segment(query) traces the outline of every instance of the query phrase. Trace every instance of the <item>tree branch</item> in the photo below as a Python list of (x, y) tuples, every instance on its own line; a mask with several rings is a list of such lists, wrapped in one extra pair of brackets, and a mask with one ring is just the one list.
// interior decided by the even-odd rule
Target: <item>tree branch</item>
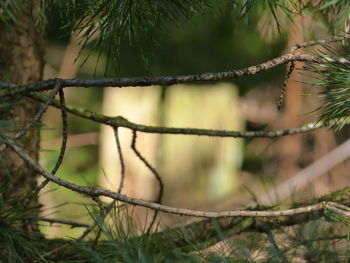
[(15, 135), (15, 138), (16, 140), (21, 138), (22, 137), (32, 128), (34, 124), (40, 120), (42, 116), (48, 108), (53, 100), (54, 100), (55, 95), (61, 90), (61, 86), (60, 81), (56, 81), (54, 88), (51, 92), (47, 98), (47, 99), (44, 104), (35, 115), (32, 120), (31, 122), (27, 123), (27, 125), (20, 131)]
[[(257, 137), (275, 138), (278, 137), (309, 132), (326, 126), (321, 122), (309, 123), (303, 126), (289, 129), (270, 131), (232, 131), (208, 129), (188, 128), (180, 128), (149, 126), (147, 125), (137, 124), (130, 121), (121, 116), (115, 117), (111, 117), (96, 113), (88, 110), (66, 105), (67, 112), (96, 122), (114, 127), (122, 127), (141, 132), (150, 133), (165, 134), (194, 135), (214, 137), (250, 138)], [(45, 102), (47, 97), (37, 93), (31, 93), (26, 95), (31, 98), (38, 101)], [(50, 104), (56, 108), (60, 108), (60, 103), (56, 99)]]
[[(139, 199), (128, 197), (117, 193), (102, 189), (97, 189), (79, 186), (54, 176), (46, 171), (25, 152), (10, 139), (2, 136), (4, 143), (10, 147), (35, 170), (40, 174), (51, 181), (73, 191), (93, 197), (105, 196), (126, 203), (145, 207), (159, 211), (180, 215), (203, 217), (210, 218), (208, 219), (193, 223), (180, 228), (170, 229), (152, 234), (152, 240), (155, 242), (161, 241), (166, 246), (170, 244), (175, 245), (179, 247), (188, 246), (193, 242), (197, 243), (197, 247), (206, 247), (217, 242), (220, 239), (217, 234), (218, 227), (227, 236), (249, 231), (264, 232), (267, 224), (271, 229), (303, 223), (319, 218), (312, 215), (316, 213), (323, 215), (325, 208), (343, 216), (350, 217), (349, 208), (341, 205), (349, 205), (349, 199), (350, 187), (332, 193), (328, 195), (312, 201), (314, 203), (283, 205), (284, 210), (277, 210), (283, 208), (278, 206), (267, 207), (261, 206), (256, 207), (257, 210), (244, 210), (217, 212), (198, 211), (194, 210), (171, 207)], [(213, 219), (218, 219), (218, 221), (213, 221)]]
[(280, 210), (276, 211), (268, 210), (261, 211), (245, 210), (226, 211), (218, 212), (211, 212), (187, 209), (172, 207), (136, 198), (129, 197), (118, 193), (103, 189), (85, 187), (74, 184), (53, 175), (45, 170), (22, 149), (8, 138), (3, 137), (6, 144), (10, 147), (25, 161), (36, 171), (43, 176), (51, 181), (68, 189), (93, 197), (105, 196), (113, 199), (117, 201), (121, 201), (133, 205), (140, 206), (167, 213), (179, 215), (217, 219), (217, 218), (236, 217), (272, 217), (289, 216), (302, 214), (322, 211), (327, 206), (332, 205), (326, 202), (322, 202), (302, 207), (293, 208), (285, 210)]
[[(242, 138), (261, 137), (272, 138), (306, 132), (315, 130), (324, 126), (321, 122), (308, 124), (304, 126), (290, 129), (274, 131), (245, 131), (247, 132), (203, 129), (158, 127), (136, 124), (120, 116), (114, 118), (98, 114), (87, 110), (70, 107), (65, 105), (63, 93), (60, 92), (60, 102), (50, 97), (32, 93), (35, 91), (56, 90), (58, 82), (61, 88), (70, 87), (124, 87), (137, 86), (170, 85), (186, 83), (227, 80), (255, 74), (269, 70), (279, 65), (301, 61), (312, 63), (324, 64), (336, 62), (346, 64), (350, 64), (347, 59), (339, 57), (321, 56), (296, 53), (297, 49), (314, 45), (339, 41), (344, 38), (337, 38), (329, 40), (313, 41), (297, 45), (291, 49), (291, 52), (263, 63), (237, 70), (223, 72), (198, 74), (194, 75), (136, 78), (101, 79), (97, 80), (91, 79), (53, 79), (21, 86), (0, 82), (0, 97), (18, 94), (30, 97), (44, 103), (44, 109), (50, 104), (61, 109), (63, 122), (65, 113), (69, 112), (76, 115), (102, 124), (108, 125), (116, 129), (123, 127), (133, 130), (134, 134), (133, 143), (135, 148), (136, 131), (149, 133), (195, 135), (219, 137), (238, 137)], [(278, 226), (285, 226), (307, 221), (305, 218), (311, 218), (313, 214), (323, 215), (327, 209), (350, 219), (350, 209), (343, 204), (348, 205), (349, 201), (348, 196), (350, 188), (335, 192), (312, 203), (288, 205), (283, 207), (266, 207), (258, 206), (253, 210), (243, 210), (214, 212), (202, 211), (172, 207), (154, 202), (129, 197), (109, 190), (92, 188), (80, 186), (54, 176), (54, 172), (47, 172), (21, 148), (15, 142), (15, 138), (10, 138), (5, 135), (1, 137), (6, 145), (14, 150), (30, 167), (50, 181), (76, 192), (87, 195), (95, 199), (102, 196), (133, 205), (140, 206), (170, 214), (207, 218), (207, 219), (183, 227), (182, 235), (170, 240), (178, 245), (188, 245), (190, 239), (185, 233), (194, 233), (193, 241), (210, 243), (207, 238), (215, 239), (217, 227), (212, 219), (217, 219), (221, 230), (228, 235), (249, 231), (266, 231), (266, 222), (273, 225), (278, 220)], [(155, 237), (163, 238), (178, 232), (174, 229), (160, 233), (154, 233)], [(60, 157), (64, 155), (65, 143), (63, 139)], [(263, 221), (265, 226), (260, 225)], [(61, 163), (61, 159), (56, 165)], [(331, 200), (338, 203), (329, 202)]]
[[(59, 89), (60, 107), (61, 111), (62, 125), (62, 140), (61, 145), (60, 152), (54, 167), (51, 172), (54, 176), (55, 175), (62, 163), (67, 145), (68, 137), (68, 125), (67, 114), (66, 110), (64, 93), (63, 89)], [(50, 182), (47, 178), (45, 181), (44, 181), (37, 187), (32, 192), (36, 194), (41, 190)]]
[[(159, 187), (158, 195), (156, 200), (154, 202), (160, 204), (162, 200), (164, 188), (164, 185), (162, 179), (155, 168), (151, 165), (136, 147), (137, 133), (134, 129), (132, 138), (131, 147), (134, 152), (136, 155), (152, 173), (156, 179), (158, 183)], [(158, 213), (157, 209), (154, 213), (153, 217), (146, 233), (150, 233), (151, 230), (156, 220)]]
[(124, 185), (125, 175), (125, 166), (124, 161), (121, 144), (120, 142), (118, 130), (118, 127), (116, 127), (112, 130), (114, 130), (114, 134), (116, 142), (117, 150), (118, 150), (119, 160), (121, 168), (120, 175), (120, 180), (117, 193), (120, 194), (121, 194)]
[(298, 49), (305, 48), (313, 46), (320, 45), (328, 44), (342, 41), (350, 38), (348, 37), (350, 36), (338, 36), (340, 37), (336, 37), (327, 39), (311, 41), (298, 44), (296, 44), (290, 48), (290, 52), (294, 52), (298, 50)]
[(310, 54), (303, 54), (292, 52), (281, 56), (260, 64), (236, 70), (221, 72), (197, 74), (193, 75), (172, 76), (152, 77), (130, 78), (93, 79), (52, 79), (30, 84), (19, 86), (13, 85), (6, 83), (0, 82), (0, 97), (8, 96), (36, 91), (42, 91), (52, 89), (57, 80), (61, 82), (62, 87), (127, 87), (139, 87), (159, 85), (166, 86), (178, 84), (200, 82), (208, 82), (228, 80), (256, 74), (272, 69), (280, 65), (286, 64), (290, 62), (300, 61), (314, 63), (322, 64), (338, 62), (348, 64), (350, 63), (346, 58), (338, 57), (319, 56)]

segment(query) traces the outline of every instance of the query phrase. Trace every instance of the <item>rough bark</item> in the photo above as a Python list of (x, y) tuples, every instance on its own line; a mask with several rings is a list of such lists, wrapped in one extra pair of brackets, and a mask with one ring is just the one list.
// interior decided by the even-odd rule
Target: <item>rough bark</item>
[[(23, 84), (42, 80), (43, 63), (40, 45), (40, 32), (38, 32), (37, 20), (39, 8), (39, 1), (35, 0), (24, 0), (21, 11), (16, 16), (16, 23), (0, 23), (0, 80), (6, 82), (16, 84)], [(1, 162), (0, 167), (0, 180), (2, 184), (10, 178), (11, 182), (7, 184), (7, 189), (14, 195), (21, 195), (32, 190), (36, 183), (36, 173), (26, 165), (24, 161), (9, 149), (5, 149), (1, 154), (0, 158)], [(6, 130), (11, 130), (12, 134), (24, 127), (26, 123), (32, 119), (39, 107), (39, 104), (19, 96), (12, 96), (0, 100), (0, 105), (10, 104), (10, 107), (0, 107), (0, 120), (10, 120), (10, 126)], [(32, 158), (38, 160), (40, 130), (36, 128), (31, 130), (17, 142), (25, 148)]]

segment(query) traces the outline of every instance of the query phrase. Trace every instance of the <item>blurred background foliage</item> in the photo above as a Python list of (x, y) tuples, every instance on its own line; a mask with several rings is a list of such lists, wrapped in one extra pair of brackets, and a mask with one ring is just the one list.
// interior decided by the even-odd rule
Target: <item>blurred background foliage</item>
[[(47, 17), (48, 21), (47, 37), (44, 44), (46, 65), (44, 78), (59, 77), (83, 78), (157, 76), (227, 71), (261, 63), (279, 55), (286, 51), (288, 46), (296, 43), (300, 38), (293, 38), (293, 34), (301, 35), (303, 40), (318, 39), (328, 36), (329, 25), (323, 16), (305, 15), (303, 21), (305, 30), (295, 29), (300, 21), (291, 22), (279, 12), (279, 30), (272, 14), (258, 9), (245, 18), (241, 18), (241, 12), (228, 8), (232, 3), (228, 1), (217, 8), (207, 9), (194, 15), (190, 21), (180, 21), (175, 25), (170, 21), (164, 21), (164, 35), (154, 40), (147, 37), (137, 39), (142, 45), (142, 51), (127, 40), (122, 41), (117, 64), (118, 71), (106, 71), (107, 52), (95, 48), (93, 38), (78, 59), (77, 46), (68, 55), (71, 62), (76, 59), (75, 65), (63, 65), (66, 54), (73, 45), (78, 46), (78, 39), (71, 36), (59, 8), (51, 8)], [(287, 179), (325, 154), (346, 138), (340, 134), (335, 137), (324, 130), (318, 135), (294, 136), (291, 143), (280, 139), (276, 140), (264, 139), (248, 139), (243, 141), (237, 154), (242, 161), (233, 173), (235, 181), (233, 190), (217, 199), (209, 198), (203, 191), (198, 203), (191, 203), (186, 186), (183, 191), (171, 193), (171, 185), (166, 185), (165, 190), (169, 192), (165, 202), (175, 205), (213, 210), (241, 207), (250, 203), (255, 197), (265, 193), (278, 182), (279, 178)], [(279, 113), (276, 104), (284, 77), (285, 67), (279, 67), (267, 72), (231, 81), (231, 86), (237, 97), (233, 102), (241, 119), (240, 129), (253, 130), (289, 128), (313, 120), (311, 116), (303, 117), (299, 115), (313, 108), (315, 104), (307, 102), (307, 107), (302, 103), (304, 99), (299, 96), (303, 89), (292, 98), (286, 97), (291, 104), (303, 106), (287, 106)], [(93, 186), (100, 183), (100, 177), (107, 173), (99, 163), (99, 155), (100, 125), (70, 115), (68, 120), (70, 140), (64, 162), (58, 173), (62, 177), (77, 184)], [(80, 195), (50, 184), (48, 192), (40, 195), (45, 206), (43, 215), (81, 221), (88, 218), (87, 208), (90, 201)], [(41, 162), (46, 167), (52, 167), (57, 157), (61, 130), (60, 112), (51, 108), (45, 115), (46, 128), (42, 130), (42, 149)], [(68, 88), (66, 94), (68, 103), (103, 113), (104, 94), (101, 88)], [(340, 176), (348, 172), (348, 163), (344, 162), (315, 185), (316, 190), (311, 186), (300, 198), (329, 191), (344, 183), (348, 177), (334, 184), (333, 176)], [(159, 86), (156, 100), (155, 98), (156, 123), (162, 123), (165, 99), (172, 100), (166, 88)], [(66, 227), (56, 228), (51, 227), (43, 230), (51, 237), (77, 236), (83, 230)], [(163, 223), (174, 224), (185, 220), (177, 217), (171, 219), (162, 217)], [(296, 121), (289, 121), (288, 107), (297, 108), (294, 114)], [(187, 177), (192, 176), (191, 183), (196, 182), (196, 171), (188, 171)], [(295, 152), (287, 152), (291, 144), (300, 146)], [(220, 108), (209, 102), (208, 105), (198, 105), (198, 107), (207, 107)], [(162, 172), (162, 166), (156, 163), (162, 158), (155, 158), (156, 167)], [(201, 138), (201, 144), (213, 139)], [(297, 86), (300, 80), (290, 80)], [(87, 54), (91, 57), (87, 61), (83, 60)], [(292, 165), (283, 162), (291, 159)], [(178, 164), (174, 158), (174, 170)], [(171, 122), (168, 126), (178, 126)], [(285, 197), (292, 196), (289, 191)]]

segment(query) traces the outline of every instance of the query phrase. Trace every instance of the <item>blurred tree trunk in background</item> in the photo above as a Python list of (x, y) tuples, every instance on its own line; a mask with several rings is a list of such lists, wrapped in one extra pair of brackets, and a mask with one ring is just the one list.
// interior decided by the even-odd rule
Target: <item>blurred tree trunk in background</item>
[[(36, 0), (23, 0), (22, 9), (16, 17), (16, 22), (11, 25), (0, 22), (0, 80), (6, 82), (16, 84), (25, 84), (42, 80), (43, 63), (42, 54), (39, 43), (40, 34), (38, 31), (37, 19), (39, 14), (40, 1)], [(5, 149), (1, 154), (0, 179), (2, 183), (7, 182), (11, 175), (11, 183), (6, 186), (10, 188), (11, 193), (18, 196), (33, 190), (36, 184), (36, 172), (29, 168), (24, 161), (9, 149)], [(11, 120), (11, 128), (17, 130), (32, 119), (40, 105), (28, 99), (19, 96), (15, 97), (1, 99), (0, 104), (10, 103), (10, 106), (1, 109), (0, 114), (0, 120)], [(34, 160), (38, 160), (39, 144), (40, 133), (39, 129), (32, 129), (17, 142), (27, 151)]]
[[(285, 108), (285, 112), (283, 118), (284, 125), (283, 126), (288, 128), (300, 126), (302, 120), (300, 117), (302, 110), (302, 96), (304, 84), (302, 82), (302, 76), (296, 71), (294, 71), (291, 76), (287, 84)], [(297, 172), (298, 160), (302, 154), (302, 135), (296, 135), (294, 136), (287, 136), (283, 138), (282, 147), (282, 162), (281, 171), (283, 171), (283, 176), (288, 177)], [(288, 49), (297, 43), (304, 43), (304, 16), (299, 16), (295, 18), (295, 20), (289, 22), (288, 31)], [(303, 66), (302, 62), (296, 62), (296, 68), (302, 68)], [(298, 51), (302, 53), (302, 50)]]

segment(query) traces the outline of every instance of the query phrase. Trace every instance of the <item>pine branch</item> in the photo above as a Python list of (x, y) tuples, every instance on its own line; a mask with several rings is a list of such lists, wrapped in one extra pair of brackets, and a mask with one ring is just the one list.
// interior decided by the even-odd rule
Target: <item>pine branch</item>
[[(90, 41), (99, 52), (97, 60), (98, 62), (103, 51), (108, 59), (106, 63), (105, 73), (110, 65), (118, 67), (119, 63), (119, 54), (121, 44), (127, 42), (131, 45), (135, 45), (142, 55), (143, 49), (142, 44), (146, 39), (156, 43), (159, 36), (167, 35), (167, 28), (171, 25), (177, 25), (183, 21), (189, 21), (196, 15), (200, 15), (207, 11), (212, 13), (216, 9), (230, 9), (248, 18), (256, 10), (262, 9), (272, 13), (275, 19), (277, 24), (279, 24), (278, 18), (275, 12), (282, 11), (290, 20), (295, 15), (299, 14), (303, 10), (303, 6), (300, 2), (280, 0), (267, 0), (263, 1), (241, 0), (220, 1), (206, 0), (167, 0), (163, 1), (153, 0), (146, 1), (134, 0), (108, 0), (110, 1), (91, 0), (84, 4), (73, 0), (57, 0), (52, 2), (60, 5), (61, 12), (66, 19), (67, 23), (66, 27), (81, 36), (81, 42), (80, 44), (83, 50)], [(75, 12), (71, 10), (80, 10)]]
[(320, 202), (315, 204), (284, 210), (275, 211), (269, 210), (260, 211), (256, 210), (238, 210), (234, 211), (212, 212), (202, 211), (172, 207), (152, 202), (126, 196), (118, 193), (103, 189), (85, 187), (74, 184), (53, 175), (45, 170), (22, 149), (19, 146), (12, 142), (10, 138), (3, 137), (5, 143), (11, 148), (25, 161), (35, 170), (44, 177), (57, 184), (73, 191), (93, 197), (101, 197), (99, 196), (109, 197), (117, 201), (119, 201), (134, 205), (140, 206), (163, 212), (172, 214), (190, 216), (207, 218), (218, 219), (216, 218), (239, 217), (269, 217), (292, 216), (302, 214), (317, 212), (324, 210), (325, 208), (334, 207), (341, 209), (341, 206), (337, 206), (330, 202)]
[[(225, 231), (228, 235), (237, 234), (248, 231), (266, 231), (266, 224), (269, 224), (269, 228), (288, 226), (315, 219), (312, 215), (316, 213), (320, 216), (325, 215), (330, 211), (349, 220), (350, 216), (349, 199), (350, 187), (332, 193), (309, 203), (296, 204), (285, 206), (282, 211), (279, 206), (271, 207), (255, 207), (259, 210), (243, 210), (215, 212), (198, 211), (194, 210), (171, 207), (152, 202), (125, 196), (108, 190), (85, 187), (77, 185), (56, 177), (45, 170), (24, 151), (7, 137), (2, 137), (5, 143), (17, 153), (31, 167), (47, 179), (70, 190), (93, 197), (105, 196), (123, 202), (130, 204), (149, 208), (167, 213), (190, 216), (201, 217), (213, 219), (222, 219), (218, 221), (220, 225), (221, 231)], [(217, 226), (210, 221), (205, 220), (203, 221), (194, 223), (181, 229), (186, 232), (191, 230), (192, 235), (195, 235), (195, 240), (199, 243), (204, 242), (203, 238), (205, 237), (205, 245), (209, 244), (216, 233)], [(154, 234), (154, 238), (159, 241), (165, 238), (168, 239), (177, 232), (177, 239), (171, 239), (171, 243), (179, 246), (189, 244), (189, 236), (178, 237), (179, 229), (171, 230)], [(229, 219), (229, 217), (236, 217), (236, 219)], [(273, 218), (267, 220), (263, 218)], [(216, 242), (218, 238), (214, 238)]]
[[(316, 64), (312, 64), (304, 69), (314, 80), (307, 83), (314, 86), (324, 87), (324, 89), (317, 93), (309, 94), (319, 98), (322, 102), (321, 106), (312, 112), (318, 112), (318, 119), (334, 130), (340, 130), (347, 122), (347, 120), (350, 115), (350, 108), (349, 110), (350, 102), (350, 80), (349, 82), (350, 66), (346, 63), (341, 63), (335, 61), (326, 65), (320, 66)], [(329, 46), (328, 49), (334, 52)], [(344, 56), (345, 60), (348, 56)]]
[(297, 61), (311, 62), (321, 64), (331, 63), (336, 61), (340, 63), (350, 63), (347, 59), (334, 57), (322, 57), (315, 55), (295, 53), (289, 53), (260, 64), (237, 70), (222, 72), (198, 74), (194, 75), (174, 76), (155, 77), (133, 78), (100, 79), (51, 79), (40, 82), (30, 84), (21, 86), (17, 86), (6, 83), (0, 83), (0, 97), (10, 96), (20, 94), (36, 91), (43, 91), (52, 89), (57, 81), (60, 80), (62, 88), (71, 87), (134, 87), (138, 86), (141, 87), (158, 85), (165, 86), (187, 83), (204, 82), (210, 82), (228, 80), (256, 74), (259, 73), (270, 70), (280, 65), (286, 64), (290, 62)]

